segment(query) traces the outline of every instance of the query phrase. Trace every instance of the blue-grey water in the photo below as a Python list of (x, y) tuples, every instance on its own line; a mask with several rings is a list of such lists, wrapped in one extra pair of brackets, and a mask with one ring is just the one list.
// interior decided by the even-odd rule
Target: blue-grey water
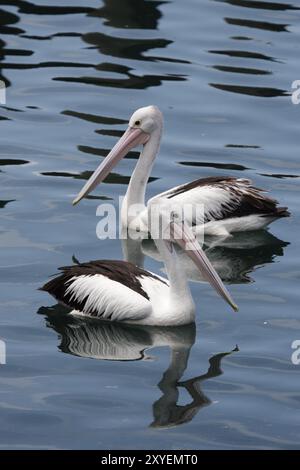
[[(1, 0), (0, 5), (0, 78), (7, 86), (7, 104), (0, 107), (0, 200), (1, 296), (0, 337), (6, 346), (6, 364), (0, 364), (0, 449), (89, 449), (243, 449), (278, 449), (299, 447), (300, 366), (291, 362), (293, 340), (300, 340), (299, 278), (300, 105), (291, 104), (291, 83), (299, 78), (300, 5), (297, 0), (275, 2), (247, 0), (102, 0)], [(72, 199), (117, 139), (134, 109), (149, 104), (158, 104), (165, 115), (165, 133), (148, 192), (150, 196), (183, 182), (209, 175), (231, 175), (250, 178), (291, 209), (292, 217), (273, 223), (268, 234), (249, 234), (230, 246), (214, 247), (210, 253), (224, 267), (222, 274), (241, 310), (235, 315), (207, 284), (190, 282), (197, 308), (196, 326), (166, 330), (71, 321), (51, 297), (37, 289), (61, 266), (100, 258), (122, 259), (120, 240), (99, 241), (96, 236), (96, 208), (102, 200), (118, 205), (118, 196), (124, 193), (136, 160), (134, 153), (122, 161), (106, 181), (76, 207), (71, 206)], [(147, 256), (144, 266), (159, 273), (162, 264)]]

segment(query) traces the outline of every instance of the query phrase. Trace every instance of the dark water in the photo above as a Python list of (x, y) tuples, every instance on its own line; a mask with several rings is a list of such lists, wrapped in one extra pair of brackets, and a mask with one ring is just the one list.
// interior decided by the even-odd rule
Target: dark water
[[(184, 449), (295, 448), (299, 447), (300, 367), (291, 363), (291, 342), (300, 337), (299, 300), (299, 139), (300, 106), (291, 104), (291, 83), (299, 77), (300, 4), (249, 0), (187, 0), (183, 1), (101, 0), (36, 0), (35, 4), (24, 0), (0, 1), (0, 77), (7, 85), (7, 105), (0, 107), (1, 147), (0, 243), (1, 247), (1, 337), (7, 344), (7, 365), (0, 365), (0, 448), (174, 448)], [(74, 209), (70, 202), (119, 135), (132, 111), (146, 104), (158, 104), (164, 113), (166, 124), (162, 147), (149, 186), (149, 196), (180, 183), (203, 176), (224, 174), (251, 178), (290, 208), (293, 217), (276, 222), (268, 235), (248, 236), (233, 246), (216, 247), (211, 255), (224, 267), (222, 274), (241, 310), (234, 315), (206, 284), (191, 283), (198, 311), (196, 327), (166, 330), (67, 321), (49, 296), (37, 290), (59, 266), (71, 263), (73, 255), (80, 260), (123, 257), (119, 240), (101, 242), (95, 236), (97, 204), (106, 198), (118, 204), (118, 194), (124, 194), (135, 160), (127, 157), (101, 187)], [(162, 265), (148, 257), (145, 265), (158, 273)]]

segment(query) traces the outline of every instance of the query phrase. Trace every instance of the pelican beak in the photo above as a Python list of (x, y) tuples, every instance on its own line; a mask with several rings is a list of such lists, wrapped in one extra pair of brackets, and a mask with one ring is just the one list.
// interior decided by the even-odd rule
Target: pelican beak
[(234, 311), (238, 311), (238, 307), (234, 302), (218, 274), (207, 257), (205, 253), (196, 239), (191, 229), (184, 222), (180, 223), (172, 221), (170, 225), (170, 236), (171, 240), (179, 245), (187, 254), (191, 258), (202, 274), (203, 276), (226, 302), (231, 306)]
[(134, 128), (128, 127), (123, 135), (104, 160), (98, 167), (73, 201), (73, 205), (76, 205), (80, 200), (91, 192), (98, 184), (102, 182), (115, 166), (130, 150), (139, 145), (147, 142), (149, 138), (149, 134), (146, 133), (139, 128)]

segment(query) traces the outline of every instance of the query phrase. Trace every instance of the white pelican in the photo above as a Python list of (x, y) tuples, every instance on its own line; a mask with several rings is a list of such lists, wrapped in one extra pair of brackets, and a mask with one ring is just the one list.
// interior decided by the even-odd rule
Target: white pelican
[(99, 183), (105, 179), (115, 165), (132, 149), (142, 144), (143, 148), (131, 178), (122, 207), (122, 226), (148, 233), (148, 206), (151, 201), (162, 202), (165, 207), (169, 206), (169, 211), (178, 211), (178, 207), (184, 209), (185, 205), (196, 207), (201, 204), (205, 208), (201, 215), (188, 214), (183, 217), (197, 233), (197, 225), (202, 234), (204, 222), (204, 235), (215, 235), (225, 237), (234, 232), (258, 230), (264, 228), (276, 219), (290, 215), (286, 207), (278, 207), (277, 201), (264, 195), (263, 190), (253, 187), (250, 180), (226, 176), (202, 178), (173, 188), (154, 197), (145, 205), (145, 195), (146, 187), (154, 161), (158, 152), (163, 128), (163, 115), (155, 105), (141, 108), (134, 112), (129, 121), (129, 126), (118, 142), (86, 183), (72, 203), (75, 204), (92, 191)]
[[(188, 284), (187, 278), (181, 268), (173, 243), (175, 242), (186, 251), (205, 277), (221, 296), (236, 310), (238, 309), (227, 290), (197, 241), (191, 230), (186, 223), (168, 219), (168, 237), (154, 240), (164, 264), (168, 276), (168, 280), (125, 261), (100, 260), (61, 268), (62, 274), (51, 280), (40, 289), (51, 293), (59, 301), (73, 309), (72, 314), (114, 321), (120, 321), (148, 325), (181, 325), (193, 322), (195, 318), (195, 307)], [(159, 217), (164, 221), (169, 217), (162, 212)]]

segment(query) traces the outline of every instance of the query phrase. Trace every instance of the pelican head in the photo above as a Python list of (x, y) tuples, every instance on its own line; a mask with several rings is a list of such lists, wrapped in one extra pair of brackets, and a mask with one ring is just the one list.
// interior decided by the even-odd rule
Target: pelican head
[[(172, 211), (171, 213), (166, 206), (153, 200), (149, 205), (149, 209), (148, 213), (151, 235), (159, 251), (162, 245), (166, 246), (168, 252), (165, 255), (164, 263), (170, 267), (170, 264), (166, 258), (170, 258), (170, 254), (173, 255), (172, 243), (177, 244), (191, 259), (204, 277), (224, 300), (231, 306), (234, 311), (238, 311), (238, 307), (233, 300), (218, 274), (207, 257), (196, 238), (192, 230), (180, 215)], [(159, 234), (157, 231), (159, 228)]]
[(133, 113), (129, 121), (129, 127), (133, 129), (139, 129), (150, 136), (156, 129), (161, 129), (163, 122), (163, 117), (161, 112), (158, 107), (154, 105), (149, 106), (140, 108)]
[(104, 160), (95, 171), (74, 200), (73, 201), (73, 205), (77, 204), (80, 200), (91, 192), (97, 185), (103, 181), (117, 163), (132, 149), (140, 145), (145, 145), (153, 135), (157, 133), (156, 140), (159, 142), (163, 124), (163, 119), (161, 111), (156, 106), (152, 105), (146, 107), (140, 108), (134, 112), (129, 121), (128, 128)]

